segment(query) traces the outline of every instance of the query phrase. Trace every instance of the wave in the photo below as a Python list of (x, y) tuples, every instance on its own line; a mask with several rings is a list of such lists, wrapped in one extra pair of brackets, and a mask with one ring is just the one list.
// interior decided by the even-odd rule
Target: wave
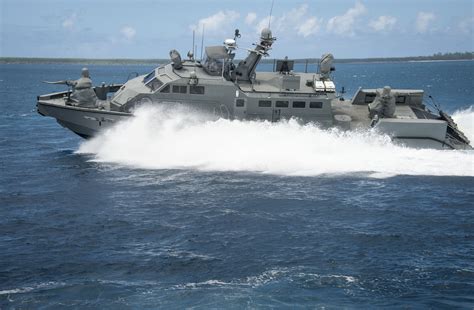
[(4, 290), (0, 290), (0, 296), (3, 295), (7, 295), (20, 294), (39, 291), (42, 290), (46, 290), (59, 288), (65, 286), (66, 284), (62, 282), (57, 282), (52, 281), (48, 282), (40, 283), (29, 286), (18, 288), (8, 289)]
[(219, 288), (256, 288), (276, 283), (287, 282), (296, 283), (303, 286), (315, 288), (318, 287), (354, 287), (359, 285), (359, 280), (355, 277), (349, 275), (327, 274), (320, 274), (307, 272), (304, 267), (296, 266), (297, 267), (285, 268), (276, 268), (265, 271), (259, 274), (225, 281), (213, 279), (201, 282), (193, 282), (175, 285), (170, 288), (173, 289), (181, 290), (196, 289)]
[(470, 141), (472, 146), (474, 142), (474, 107), (470, 106), (469, 108), (455, 111), (452, 116), (453, 119), (458, 126), (461, 131), (463, 131), (463, 132)]
[[(375, 177), (384, 177), (398, 175), (474, 176), (473, 151), (448, 151), (406, 148), (392, 143), (389, 137), (370, 130), (345, 132), (335, 129), (324, 130), (314, 124), (301, 124), (295, 119), (274, 123), (263, 121), (242, 121), (222, 119), (192, 111), (182, 106), (143, 106), (135, 112), (135, 116), (118, 124), (96, 137), (81, 144), (77, 152), (83, 154), (93, 154), (93, 161), (116, 163), (138, 168), (155, 169), (195, 169), (203, 171), (248, 171), (283, 175), (314, 176), (325, 174), (338, 174), (366, 172)], [(454, 113), (453, 118), (468, 136), (472, 138), (473, 107)]]

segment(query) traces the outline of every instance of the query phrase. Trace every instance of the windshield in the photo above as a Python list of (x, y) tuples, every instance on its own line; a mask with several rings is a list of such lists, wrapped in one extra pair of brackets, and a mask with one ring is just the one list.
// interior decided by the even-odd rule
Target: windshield
[(205, 70), (208, 74), (217, 76), (222, 75), (222, 70), (224, 61), (221, 59), (212, 58), (206, 55), (205, 56), (204, 61), (202, 65)]

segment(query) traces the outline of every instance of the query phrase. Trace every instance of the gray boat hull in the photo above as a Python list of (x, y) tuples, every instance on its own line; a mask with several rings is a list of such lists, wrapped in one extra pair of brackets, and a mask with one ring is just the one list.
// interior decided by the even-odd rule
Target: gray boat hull
[(97, 135), (101, 131), (114, 125), (114, 124), (131, 116), (133, 114), (87, 108), (83, 108), (74, 106), (62, 105), (38, 101), (37, 108), (39, 113), (44, 116), (49, 116), (55, 118), (60, 125), (70, 130), (84, 138), (90, 138)]

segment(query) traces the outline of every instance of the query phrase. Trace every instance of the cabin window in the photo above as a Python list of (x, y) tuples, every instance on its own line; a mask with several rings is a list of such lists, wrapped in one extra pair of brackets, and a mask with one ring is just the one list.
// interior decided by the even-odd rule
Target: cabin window
[(236, 99), (236, 103), (235, 101), (236, 107), (244, 107), (245, 103), (245, 100), (243, 99)]
[(155, 70), (153, 70), (153, 71), (146, 75), (143, 80), (143, 83), (146, 84), (152, 79), (155, 77)]
[(164, 93), (169, 93), (170, 91), (170, 86), (169, 84), (167, 85), (159, 92)]
[(305, 108), (306, 104), (306, 102), (302, 101), (294, 101), (292, 106), (294, 107), (292, 108)]
[(406, 96), (397, 96), (396, 103), (399, 104), (404, 104), (406, 101)]
[(179, 93), (186, 94), (187, 92), (187, 86), (183, 85), (173, 85), (172, 90), (173, 93)]
[(150, 88), (153, 92), (154, 91), (161, 87), (163, 84), (159, 79), (155, 77), (146, 84), (146, 86)]
[(204, 94), (205, 91), (204, 86), (196, 86), (192, 85), (194, 86), (190, 86), (190, 94)]
[(365, 103), (372, 103), (374, 100), (376, 96), (376, 94), (374, 93), (369, 93), (365, 95)]
[(287, 101), (276, 101), (275, 107), (276, 106), (278, 108), (288, 108), (289, 106), (289, 102)]
[(310, 102), (310, 108), (314, 108), (321, 109), (323, 106), (323, 102)]
[(272, 104), (270, 100), (261, 100), (258, 102), (258, 106), (260, 107), (264, 107), (267, 108), (272, 106)]

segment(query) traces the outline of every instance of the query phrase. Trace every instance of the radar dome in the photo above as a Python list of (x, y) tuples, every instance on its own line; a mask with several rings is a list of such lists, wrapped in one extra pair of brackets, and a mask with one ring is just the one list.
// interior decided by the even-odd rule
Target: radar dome
[(326, 53), (321, 56), (320, 65), (320, 72), (325, 75), (329, 74), (330, 72), (334, 70), (333, 67), (334, 58), (332, 54), (330, 53)]
[(261, 38), (265, 40), (271, 40), (272, 38), (272, 33), (270, 29), (268, 28), (264, 28), (261, 32)]

